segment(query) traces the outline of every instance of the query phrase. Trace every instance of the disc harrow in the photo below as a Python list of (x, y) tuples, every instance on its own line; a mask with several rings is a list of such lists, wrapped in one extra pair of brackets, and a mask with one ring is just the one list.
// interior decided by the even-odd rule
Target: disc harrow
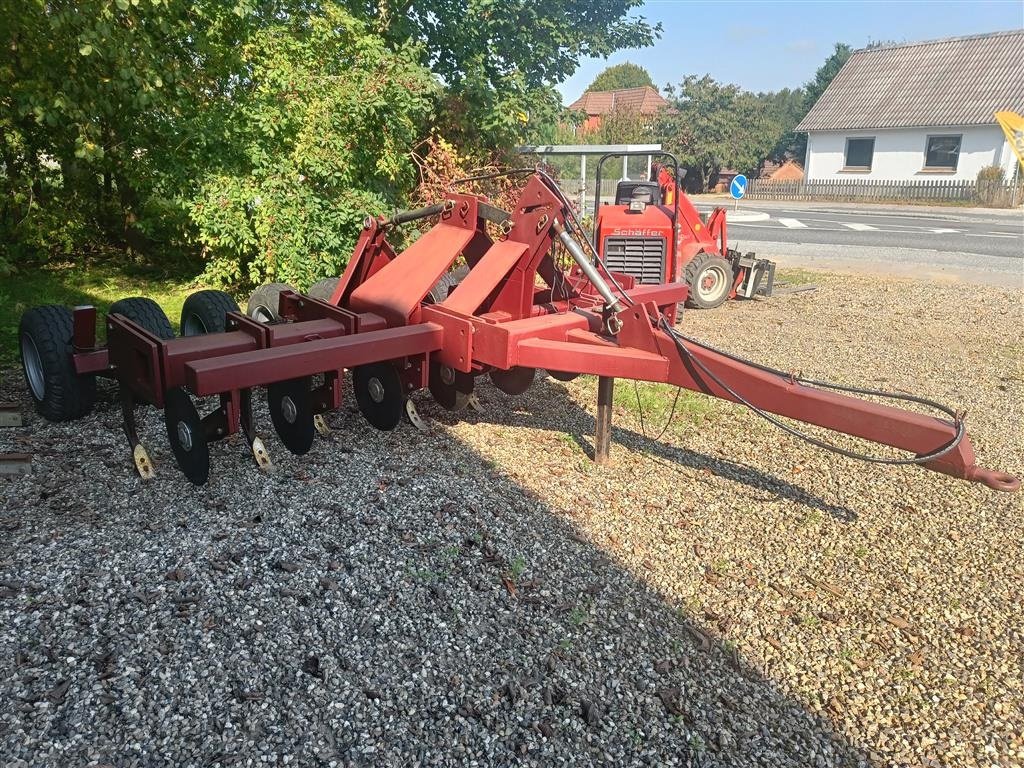
[[(210, 445), (241, 432), (254, 461), (263, 470), (273, 466), (255, 427), (252, 408), (253, 390), (264, 388), (271, 420), (282, 446), (297, 455), (309, 452), (317, 435), (329, 432), (324, 416), (342, 406), (342, 379), (349, 370), (358, 410), (378, 430), (394, 430), (406, 419), (424, 428), (410, 395), (425, 388), (446, 409), (480, 408), (474, 394), (476, 379), (487, 375), (499, 390), (514, 397), (526, 393), (541, 368), (563, 382), (585, 373), (600, 377), (598, 455), (609, 437), (611, 385), (615, 377), (667, 383), (742, 404), (769, 419), (781, 416), (901, 449), (926, 468), (1007, 491), (1019, 488), (1018, 478), (978, 466), (961, 419), (950, 410), (917, 398), (900, 398), (939, 407), (951, 418), (938, 418), (873, 402), (820, 386), (713, 349), (682, 335), (674, 321), (690, 290), (684, 281), (648, 285), (606, 269), (556, 184), (539, 171), (525, 179), (517, 205), (506, 213), (481, 196), (452, 192), (439, 204), (385, 218), (367, 217), (349, 263), (340, 278), (322, 281), (307, 296), (279, 283), (258, 289), (244, 315), (228, 295), (206, 290), (186, 302), (182, 336), (172, 338), (147, 299), (120, 301), (106, 317), (106, 344), (98, 344), (94, 307), (29, 309), (20, 331), (26, 379), (40, 413), (54, 421), (80, 417), (92, 406), (95, 376), (116, 379), (121, 400), (124, 430), (138, 475), (152, 478), (155, 467), (137, 432), (134, 409), (144, 404), (164, 410), (168, 442), (181, 471), (194, 484), (206, 483), (211, 471)], [(437, 221), (408, 248), (398, 253), (386, 236), (399, 225), (429, 218)], [(220, 404), (204, 415), (198, 404), (207, 397)]]

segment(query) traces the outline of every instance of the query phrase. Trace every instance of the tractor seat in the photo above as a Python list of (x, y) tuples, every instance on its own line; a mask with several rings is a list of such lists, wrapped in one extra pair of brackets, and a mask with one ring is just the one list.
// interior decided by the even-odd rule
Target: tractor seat
[(615, 205), (627, 205), (634, 200), (642, 201), (649, 205), (661, 203), (661, 191), (657, 182), (624, 180), (617, 184), (615, 200)]

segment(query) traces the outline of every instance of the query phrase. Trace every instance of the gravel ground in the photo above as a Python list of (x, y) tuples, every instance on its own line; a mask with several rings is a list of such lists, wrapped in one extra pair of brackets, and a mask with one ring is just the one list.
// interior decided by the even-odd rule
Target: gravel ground
[[(51, 425), (30, 414), (26, 429), (0, 431), (0, 449), (34, 452), (33, 474), (0, 482), (0, 762), (7, 766), (414, 765), (507, 765), (1016, 766), (1024, 764), (1021, 605), (1023, 499), (916, 469), (866, 466), (806, 447), (727, 403), (698, 409), (690, 397), (660, 443), (643, 436), (635, 408), (619, 406), (613, 467), (596, 469), (588, 459), (597, 381), (585, 377), (566, 385), (544, 378), (520, 399), (480, 386), (485, 412), (458, 419), (423, 400), (433, 431), (377, 433), (351, 410), (333, 416), (336, 432), (303, 458), (292, 457), (269, 435), (276, 475), (256, 472), (239, 441), (214, 446), (211, 483), (196, 490), (175, 471), (159, 412), (143, 412), (142, 434), (157, 464), (158, 480), (144, 485), (131, 474), (113, 392), (104, 393), (94, 415), (70, 425)], [(687, 314), (687, 331), (770, 364), (854, 383), (914, 391), (970, 410), (969, 426), (981, 464), (1024, 474), (1019, 418), (1022, 400), (1021, 293), (995, 289), (823, 275), (818, 291)], [(0, 395), (25, 402), (12, 375)]]

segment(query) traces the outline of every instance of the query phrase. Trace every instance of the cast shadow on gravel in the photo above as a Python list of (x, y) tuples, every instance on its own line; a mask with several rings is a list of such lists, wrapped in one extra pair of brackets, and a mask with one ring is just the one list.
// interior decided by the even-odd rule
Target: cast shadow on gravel
[[(857, 513), (845, 506), (832, 503), (799, 486), (740, 462), (713, 456), (670, 444), (617, 425), (613, 422), (613, 454), (617, 446), (649, 455), (664, 464), (677, 465), (700, 471), (709, 471), (715, 475), (738, 482), (764, 494), (764, 502), (780, 497), (828, 514), (839, 521), (848, 523), (857, 520)], [(543, 378), (543, 372), (538, 372), (538, 381), (521, 398), (510, 398), (493, 388), (488, 388), (486, 398), (495, 405), (484, 409), (483, 414), (463, 415), (466, 420), (499, 421), (496, 417), (505, 403), (513, 403), (521, 417), (520, 422), (532, 428), (555, 430), (567, 433), (590, 460), (594, 457), (593, 437), (596, 425), (593, 410), (582, 407), (570, 397), (565, 387), (550, 379)]]
[[(165, 766), (246, 764), (247, 760), (307, 766), (627, 766), (863, 768), (872, 764), (860, 749), (757, 670), (690, 610), (672, 604), (641, 574), (622, 566), (574, 524), (470, 447), (442, 433), (421, 436), (406, 423), (392, 433), (375, 432), (356, 414), (342, 412), (339, 431), (303, 458), (279, 451), (278, 475), (262, 477), (241, 452), (218, 447), (210, 484), (196, 489), (169, 468), (156, 483), (131, 485), (130, 509), (116, 503), (82, 523), (45, 507), (23, 510), (0, 541), (0, 575), (12, 593), (0, 605), (0, 658), (15, 659), (0, 679), (0, 753), (19, 766), (99, 764)], [(0, 495), (17, 499), (58, 470), (64, 458), (42, 456), (33, 476), (0, 483)], [(63, 532), (59, 544), (41, 542), (57, 519)], [(80, 427), (99, 432), (101, 425), (84, 421)], [(150, 419), (154, 439), (163, 426)]]

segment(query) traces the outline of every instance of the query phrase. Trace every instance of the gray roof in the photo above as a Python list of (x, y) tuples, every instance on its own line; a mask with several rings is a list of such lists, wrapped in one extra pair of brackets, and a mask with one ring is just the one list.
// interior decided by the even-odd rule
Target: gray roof
[(797, 127), (797, 131), (848, 130), (879, 128), (961, 126), (995, 124), (994, 112), (1002, 110), (1024, 112), (1024, 29), (989, 34), (875, 48), (855, 51), (819, 99)]

